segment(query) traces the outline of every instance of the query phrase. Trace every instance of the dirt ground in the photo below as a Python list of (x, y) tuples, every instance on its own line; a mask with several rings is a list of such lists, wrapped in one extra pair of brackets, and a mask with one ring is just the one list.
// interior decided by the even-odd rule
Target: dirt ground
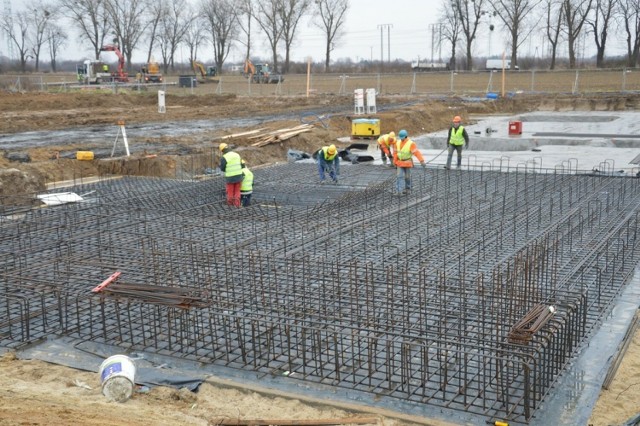
[[(160, 387), (137, 393), (124, 404), (109, 402), (101, 395), (98, 374), (30, 360), (19, 360), (10, 351), (0, 359), (0, 425), (143, 425), (207, 425), (236, 420), (281, 419), (291, 421), (333, 419), (334, 423), (401, 425), (418, 423), (438, 425), (442, 423), (372, 409), (367, 411), (337, 402), (331, 405), (294, 396), (262, 391), (249, 385), (240, 386), (213, 379), (206, 380), (197, 393)], [(248, 98), (232, 96), (167, 96), (167, 113), (158, 114), (156, 96), (148, 94), (72, 93), (2, 93), (0, 97), (0, 144), (3, 135), (23, 132), (81, 128), (85, 126), (114, 125), (120, 120), (135, 123), (178, 121), (190, 127), (190, 120), (231, 117), (274, 116), (295, 113), (315, 118), (313, 130), (287, 140), (257, 148), (250, 145), (255, 141), (245, 136), (224, 140), (235, 145), (249, 163), (255, 165), (285, 161), (288, 148), (309, 152), (329, 143), (337, 143), (337, 138), (351, 134), (352, 97), (346, 96), (300, 98), (286, 97)], [(173, 177), (182, 160), (181, 156), (163, 149), (163, 144), (169, 142), (195, 146), (192, 152), (210, 155), (221, 141), (221, 137), (247, 131), (252, 128), (226, 128), (170, 139), (157, 137), (155, 152), (134, 152), (131, 158), (84, 161), (59, 157), (61, 151), (83, 149), (79, 144), (33, 147), (27, 142), (18, 150), (29, 155), (29, 162), (10, 161), (13, 151), (5, 150), (0, 154), (0, 200), (8, 205), (26, 192), (42, 191), (48, 182), (80, 176), (119, 174), (162, 176)], [(405, 128), (410, 135), (440, 130), (447, 126), (453, 115), (460, 115), (469, 123), (475, 115), (502, 114), (541, 110), (552, 111), (640, 109), (640, 95), (613, 96), (609, 95), (589, 98), (565, 96), (551, 98), (532, 96), (486, 102), (470, 102), (460, 99), (408, 99), (388, 97), (378, 99), (379, 113), (373, 117), (380, 118), (383, 132)], [(602, 392), (590, 420), (594, 426), (620, 424), (640, 412), (640, 333), (636, 332), (609, 390)], [(275, 130), (300, 125), (300, 119), (270, 119), (259, 127)], [(326, 113), (341, 109), (342, 113)]]

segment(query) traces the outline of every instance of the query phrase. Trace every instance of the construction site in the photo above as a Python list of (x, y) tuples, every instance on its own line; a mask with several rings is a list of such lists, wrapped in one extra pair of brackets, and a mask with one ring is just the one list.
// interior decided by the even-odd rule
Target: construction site
[[(313, 160), (286, 161), (288, 148), (311, 152), (349, 132), (347, 114), (336, 114), (306, 134), (258, 146), (249, 138), (228, 139), (252, 167), (256, 182), (251, 206), (239, 209), (226, 205), (223, 175), (113, 175), (113, 166), (84, 166), (72, 182), (51, 184), (57, 169), (76, 167), (72, 158), (63, 166), (26, 164), (14, 183), (3, 181), (0, 223), (1, 256), (0, 345), (5, 353), (89, 370), (110, 354), (123, 353), (140, 360), (140, 385), (156, 385), (162, 373), (145, 374), (145, 363), (182, 372), (179, 379), (165, 379), (164, 384), (190, 383), (194, 391), (206, 377), (214, 376), (239, 385), (254, 385), (316, 401), (350, 403), (332, 424), (550, 424), (587, 424), (608, 374), (634, 338), (640, 279), (635, 269), (640, 259), (640, 192), (637, 156), (640, 131), (635, 109), (596, 111), (540, 111), (537, 101), (488, 106), (461, 102), (401, 105), (383, 100), (380, 116), (389, 130), (407, 127), (428, 162), (426, 170), (414, 169), (412, 192), (394, 197), (395, 170), (381, 164), (373, 140), (367, 152), (375, 161), (343, 161), (338, 184), (320, 185)], [(453, 111), (464, 116), (472, 140), (459, 169), (445, 170), (444, 136)], [(206, 138), (207, 146), (193, 156), (210, 158), (199, 166), (216, 168), (216, 137), (189, 134), (181, 137), (199, 147)], [(274, 417), (290, 420), (263, 424), (315, 424), (284, 408)], [(205, 424), (256, 424), (243, 412), (225, 423), (210, 412)], [(35, 200), (48, 196), (66, 200), (42, 207)], [(40, 166), (42, 173), (32, 180), (51, 183), (29, 185), (27, 176)], [(516, 134), (506, 130), (515, 119), (525, 129)], [(34, 189), (28, 194), (6, 190), (11, 186)], [(160, 161), (146, 152), (136, 161)], [(175, 418), (165, 424), (196, 424)], [(276, 128), (290, 125), (291, 117), (276, 123)], [(30, 153), (35, 159), (44, 148), (36, 146)], [(144, 145), (162, 146), (161, 137)], [(19, 134), (6, 133), (0, 143)], [(99, 401), (100, 389), (89, 391)], [(81, 199), (67, 202), (69, 193)]]

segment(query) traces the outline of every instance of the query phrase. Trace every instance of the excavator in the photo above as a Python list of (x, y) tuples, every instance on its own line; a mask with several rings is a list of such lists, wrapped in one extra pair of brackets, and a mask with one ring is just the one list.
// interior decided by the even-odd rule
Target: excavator
[(83, 64), (77, 66), (77, 77), (78, 81), (84, 84), (99, 84), (105, 82), (129, 82), (128, 74), (125, 71), (125, 58), (117, 46), (113, 45), (105, 45), (100, 48), (100, 51), (113, 51), (118, 57), (118, 67), (116, 72), (110, 72), (109, 65), (99, 61), (85, 60)]
[(201, 79), (197, 81), (200, 83), (205, 83), (209, 82), (218, 83), (218, 79), (213, 79), (217, 74), (217, 68), (214, 66), (210, 66), (206, 67), (201, 63), (194, 60), (192, 63), (192, 67), (195, 73), (201, 75)]
[(277, 74), (272, 74), (269, 68), (268, 64), (258, 64), (254, 65), (248, 57), (245, 61), (244, 70), (244, 75), (255, 83), (278, 83), (284, 81), (284, 76)]

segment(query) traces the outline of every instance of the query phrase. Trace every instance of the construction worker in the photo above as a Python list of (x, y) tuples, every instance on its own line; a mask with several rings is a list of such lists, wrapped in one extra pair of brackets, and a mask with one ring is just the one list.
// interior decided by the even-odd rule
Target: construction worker
[(393, 166), (393, 161), (392, 148), (395, 144), (396, 140), (396, 134), (392, 131), (387, 134), (381, 135), (377, 140), (381, 153), (381, 159), (384, 165), (388, 164), (387, 163), (387, 157), (391, 166)]
[(241, 163), (245, 166), (242, 170), (244, 177), (241, 183), (240, 189), (241, 203), (242, 207), (246, 207), (250, 205), (251, 198), (252, 194), (253, 184), (254, 177), (253, 174), (246, 165), (245, 161), (243, 159)]
[(461, 126), (461, 117), (456, 115), (453, 119), (453, 123), (448, 132), (447, 140), (448, 154), (447, 161), (445, 169), (450, 169), (454, 149), (457, 153), (457, 167), (461, 167), (462, 157), (462, 152), (463, 144), (466, 149), (468, 147), (469, 139), (468, 135), (464, 126)]
[(331, 145), (323, 147), (316, 152), (315, 156), (318, 161), (318, 170), (321, 183), (325, 183), (325, 172), (329, 172), (328, 173), (334, 183), (338, 183), (339, 167), (340, 160), (338, 155), (336, 146), (332, 143)]
[(397, 191), (396, 195), (409, 194), (412, 188), (411, 183), (411, 170), (413, 167), (413, 161), (412, 157), (415, 156), (424, 169), (426, 166), (424, 159), (421, 153), (414, 142), (408, 138), (408, 134), (406, 130), (400, 130), (393, 155), (394, 155), (394, 163), (397, 168), (397, 174), (396, 187)]
[(225, 143), (221, 143), (219, 149), (221, 154), (220, 165), (220, 170), (225, 174), (226, 188), (227, 204), (236, 207), (240, 207), (240, 191), (241, 183), (244, 177), (242, 161), (240, 155), (230, 149), (230, 147)]

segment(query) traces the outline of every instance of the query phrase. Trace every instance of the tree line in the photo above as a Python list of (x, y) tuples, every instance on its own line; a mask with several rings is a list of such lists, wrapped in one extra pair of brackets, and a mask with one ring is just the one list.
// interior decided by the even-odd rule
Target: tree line
[[(221, 70), (234, 44), (244, 46), (246, 58), (251, 56), (252, 37), (256, 37), (256, 31), (269, 42), (274, 68), (286, 73), (289, 69), (291, 48), (297, 36), (302, 17), (311, 15), (313, 23), (323, 32), (326, 45), (325, 54), (325, 69), (329, 70), (332, 52), (343, 32), (349, 0), (199, 0), (195, 5), (186, 0), (26, 0), (19, 11), (4, 14), (0, 20), (0, 27), (8, 39), (22, 71), (26, 70), (27, 60), (32, 59), (38, 72), (43, 52), (48, 52), (52, 69), (56, 71), (56, 59), (69, 40), (71, 28), (78, 33), (82, 44), (91, 45), (96, 59), (100, 56), (102, 46), (115, 43), (126, 59), (127, 68), (131, 69), (133, 53), (137, 50), (145, 52), (149, 63), (154, 52), (159, 52), (165, 72), (175, 67), (176, 52), (181, 45), (188, 49), (190, 61), (197, 60), (199, 52), (206, 47), (211, 48), (217, 68)], [(280, 63), (282, 46), (284, 50), (284, 60)]]
[[(247, 59), (251, 57), (252, 41), (257, 38), (268, 43), (273, 68), (287, 74), (292, 66), (290, 54), (303, 17), (310, 17), (312, 23), (323, 33), (324, 55), (324, 71), (330, 72), (332, 52), (345, 35), (346, 14), (350, 6), (349, 0), (199, 0), (195, 4), (185, 0), (26, 0), (16, 13), (4, 13), (0, 19), (0, 27), (14, 50), (21, 70), (25, 72), (28, 59), (32, 59), (38, 72), (42, 57), (48, 53), (52, 70), (56, 71), (57, 57), (68, 41), (72, 31), (79, 35), (81, 44), (91, 46), (97, 60), (104, 44), (116, 44), (126, 59), (127, 68), (131, 69), (134, 51), (144, 51), (149, 63), (155, 51), (159, 53), (164, 70), (175, 69), (177, 52), (181, 45), (189, 51), (189, 61), (195, 61), (204, 49), (211, 49), (217, 68), (221, 70), (233, 47), (239, 46)], [(492, 22), (488, 30), (493, 33), (497, 24), (507, 37), (511, 67), (518, 66), (518, 52), (531, 37), (542, 35), (548, 47), (549, 69), (556, 69), (559, 48), (567, 47), (569, 68), (575, 68), (580, 37), (593, 40), (596, 51), (596, 67), (603, 67), (606, 50), (612, 34), (623, 35), (626, 49), (626, 67), (640, 67), (640, 2), (636, 0), (442, 0), (437, 24), (431, 24), (432, 29), (437, 28), (437, 44), (450, 49), (449, 68), (471, 70), (479, 32), (486, 30), (486, 21)]]

